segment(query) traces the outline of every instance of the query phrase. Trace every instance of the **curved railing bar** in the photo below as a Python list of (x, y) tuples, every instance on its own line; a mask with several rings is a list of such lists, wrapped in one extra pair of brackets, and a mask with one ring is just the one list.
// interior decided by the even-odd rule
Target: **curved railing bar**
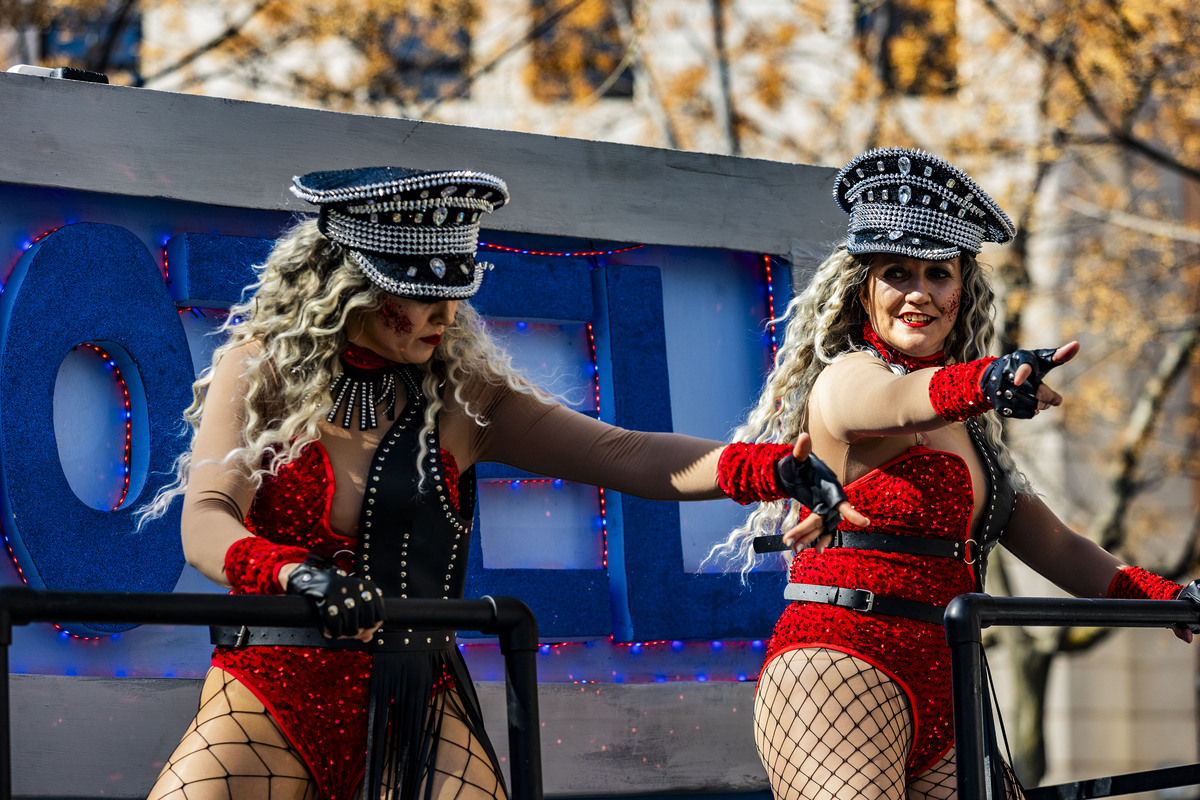
[[(960, 800), (991, 800), (984, 763), (986, 746), (984, 696), (984, 665), (982, 629), (993, 625), (1016, 626), (1085, 625), (1119, 627), (1168, 627), (1200, 623), (1200, 607), (1188, 601), (1159, 600), (1019, 598), (995, 597), (985, 594), (965, 594), (954, 599), (947, 608), (944, 621), (951, 656), (958, 791)], [(1026, 797), (1063, 798), (1101, 797), (1143, 790), (1142, 785), (1157, 788), (1190, 784), (1195, 773), (1192, 769), (1173, 767), (1136, 774), (1027, 790)], [(1181, 781), (1176, 783), (1163, 783), (1165, 779)], [(1141, 785), (1134, 777), (1146, 778)]]
[[(8, 674), (12, 627), (37, 622), (60, 622), (189, 625), (258, 625), (309, 627), (318, 623), (309, 602), (299, 597), (236, 596), (216, 594), (41, 591), (20, 587), (4, 587), (0, 589), (0, 745), (0, 800), (12, 800), (10, 708)], [(476, 600), (385, 599), (385, 619), (415, 629), (440, 629), (473, 630), (498, 637), (505, 663), (511, 783), (513, 800), (543, 800), (536, 667), (538, 639), (536, 618), (524, 603), (511, 597), (487, 597)]]

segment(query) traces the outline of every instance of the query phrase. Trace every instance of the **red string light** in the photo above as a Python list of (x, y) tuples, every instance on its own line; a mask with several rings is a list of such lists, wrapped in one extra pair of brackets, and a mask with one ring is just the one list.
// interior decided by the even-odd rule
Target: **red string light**
[(767, 300), (769, 317), (768, 328), (770, 333), (772, 361), (774, 359), (777, 349), (776, 327), (774, 321), (776, 316), (773, 293), (773, 282), (771, 264), (771, 256), (764, 254), (763, 261), (765, 272), (767, 292)]
[[(587, 323), (587, 329), (593, 376), (593, 385), (595, 404), (595, 417), (600, 420), (601, 413), (599, 373), (596, 352), (596, 343), (594, 329), (591, 323)], [(609, 554), (607, 540), (606, 496), (604, 487), (598, 487), (599, 508), (602, 540), (602, 560), (603, 568), (607, 571), (609, 564)]]
[(637, 245), (621, 248), (599, 251), (561, 252), (543, 251), (508, 247), (479, 241), (478, 247), (493, 250), (525, 255), (530, 255), (556, 257), (580, 257), (609, 255), (631, 251), (643, 247), (643, 245)]
[(125, 437), (123, 459), (123, 482), (120, 497), (110, 510), (117, 511), (128, 495), (131, 477), (132, 433), (132, 421), (131, 400), (127, 384), (114, 358), (103, 349), (92, 343), (84, 343), (77, 346), (89, 349), (95, 352), (106, 362), (122, 392), (124, 409)]

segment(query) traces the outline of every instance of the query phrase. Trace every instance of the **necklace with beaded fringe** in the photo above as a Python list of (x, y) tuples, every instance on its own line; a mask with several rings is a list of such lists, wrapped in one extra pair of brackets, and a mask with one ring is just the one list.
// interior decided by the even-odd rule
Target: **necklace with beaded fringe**
[(364, 431), (376, 429), (379, 423), (377, 410), (380, 405), (388, 420), (394, 420), (396, 408), (396, 380), (398, 375), (403, 381), (411, 399), (423, 397), (414, 365), (390, 361), (365, 348), (349, 344), (339, 355), (342, 370), (331, 386), (333, 405), (326, 417), (327, 422), (334, 423), (340, 414), (342, 428), (350, 429), (356, 410), (359, 418), (359, 429)]

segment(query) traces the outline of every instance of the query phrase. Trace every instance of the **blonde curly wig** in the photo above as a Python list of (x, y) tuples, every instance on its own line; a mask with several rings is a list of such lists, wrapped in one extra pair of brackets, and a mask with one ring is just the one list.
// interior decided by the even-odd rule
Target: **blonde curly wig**
[[(338, 370), (339, 354), (347, 344), (346, 327), (353, 314), (377, 310), (387, 295), (367, 278), (345, 248), (336, 245), (318, 231), (315, 219), (304, 220), (287, 232), (277, 242), (264, 264), (254, 267), (259, 279), (244, 291), (248, 299), (232, 306), (220, 331), (229, 338), (214, 352), (212, 363), (193, 384), (193, 401), (183, 414), (194, 436), (203, 415), (205, 395), (217, 363), (231, 350), (253, 342), (258, 346), (245, 362), (248, 387), (241, 416), (245, 421), (240, 446), (225, 456), (222, 463), (243, 471), (258, 483), (294, 459), (320, 435), (320, 425), (332, 407), (330, 388)], [(431, 359), (420, 366), (422, 389), (427, 399), (417, 464), (422, 479), (427, 437), (443, 404), (443, 392), (448, 385), (456, 400), (479, 425), (488, 423), (471, 407), (464, 393), (468, 380), (507, 386), (515, 391), (547, 397), (513, 370), (510, 357), (497, 345), (470, 304), (460, 300), (454, 323), (447, 328)], [(186, 491), (192, 461), (189, 449), (175, 463), (175, 479), (139, 512), (141, 521), (162, 515), (173, 500)]]
[[(784, 342), (778, 349), (759, 401), (733, 436), (734, 441), (791, 443), (807, 428), (806, 409), (810, 393), (820, 371), (847, 352), (865, 349), (860, 332), (867, 315), (857, 296), (867, 278), (872, 258), (852, 255), (840, 244), (818, 269), (808, 286), (773, 323), (785, 327)], [(995, 329), (993, 318), (995, 295), (975, 256), (965, 252), (960, 259), (963, 277), (962, 302), (958, 318), (944, 346), (948, 363), (959, 363), (987, 356), (993, 344)], [(754, 536), (779, 533), (797, 524), (799, 509), (793, 502), (760, 503), (730, 535), (712, 548), (706, 559), (738, 568), (744, 577), (759, 561), (752, 548)], [(986, 439), (999, 455), (1000, 463), (1016, 490), (1029, 491), (1028, 485), (1003, 441), (1000, 419), (990, 412), (980, 417)]]

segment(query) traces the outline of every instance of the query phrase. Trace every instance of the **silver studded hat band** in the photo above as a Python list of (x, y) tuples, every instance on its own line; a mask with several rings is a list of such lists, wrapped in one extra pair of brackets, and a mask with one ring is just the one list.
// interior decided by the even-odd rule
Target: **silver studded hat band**
[(977, 255), (984, 242), (1006, 243), (1014, 237), (1016, 229), (1004, 211), (960, 168), (925, 151), (902, 148), (885, 148), (868, 151), (856, 157), (840, 171), (835, 181), (834, 196), (839, 206), (850, 215), (847, 240), (847, 250), (853, 254), (894, 253), (924, 260), (949, 260), (966, 251)]
[(480, 216), (504, 205), (509, 197), (505, 182), (492, 175), (464, 170), (428, 172), (395, 167), (371, 167), (358, 169), (315, 172), (293, 178), (292, 193), (319, 206), (318, 229), (329, 239), (348, 248), (354, 260), (372, 282), (388, 293), (410, 297), (460, 299), (474, 295), (489, 264), (475, 262)]

